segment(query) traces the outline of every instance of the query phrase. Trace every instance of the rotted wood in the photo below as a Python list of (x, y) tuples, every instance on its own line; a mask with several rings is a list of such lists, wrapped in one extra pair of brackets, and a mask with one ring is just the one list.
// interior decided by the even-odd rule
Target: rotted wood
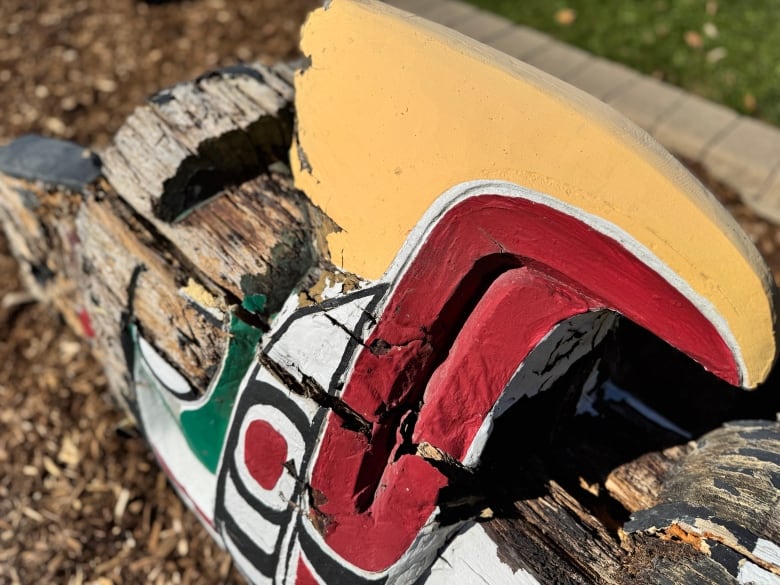
[(705, 435), (664, 484), (657, 503), (652, 508), (636, 512), (625, 528), (628, 533), (643, 533), (658, 536), (663, 540), (685, 542), (709, 556), (742, 582), (777, 582), (780, 578), (780, 525), (779, 521), (780, 485), (780, 423), (766, 421), (738, 421)]
[[(218, 71), (160, 93), (138, 108), (118, 133), (112, 147), (102, 154), (101, 173), (110, 180), (90, 176), (82, 185), (53, 176), (37, 181), (36, 169), (6, 165), (16, 177), (6, 176), (0, 183), (2, 223), (28, 286), (39, 297), (53, 302), (73, 327), (96, 340), (95, 346), (115, 390), (122, 392), (127, 387), (125, 358), (118, 342), (121, 315), (127, 311), (134, 274), (145, 281), (133, 294), (133, 308), (139, 325), (156, 347), (198, 389), (203, 392), (220, 360), (227, 336), (222, 324), (229, 308), (248, 295), (266, 295), (265, 312), (255, 315), (261, 325), (280, 305), (294, 285), (318, 262), (314, 234), (320, 216), (294, 189), (283, 165), (292, 132), (290, 68), (282, 64), (271, 69), (258, 64)], [(70, 151), (72, 164), (79, 163), (79, 155)]]
[[(71, 169), (88, 161), (87, 170), (65, 180), (63, 173), (43, 177), (38, 169), (6, 165), (0, 179), (0, 219), (28, 287), (41, 299), (53, 304), (73, 328), (89, 338), (118, 397), (128, 393), (127, 361), (119, 339), (130, 310), (146, 340), (200, 393), (205, 392), (229, 341), (227, 322), (232, 312), (262, 331), (293, 290), (309, 291), (307, 302), (317, 304), (317, 284), (323, 272), (332, 271), (321, 239), (335, 225), (291, 184), (287, 156), (294, 128), (290, 67), (252, 65), (218, 71), (154, 96), (131, 117), (99, 160), (71, 149), (56, 156)], [(449, 468), (451, 480), (440, 506), (452, 522), (476, 521), (495, 545), (499, 565), (507, 566), (517, 582), (521, 572), (542, 583), (727, 583), (747, 574), (769, 579), (780, 573), (773, 545), (779, 538), (777, 502), (779, 425), (767, 421), (733, 424), (712, 432), (695, 444), (598, 392), (599, 416), (577, 414), (583, 388), (600, 355), (581, 360), (554, 388), (524, 402), (499, 421), (477, 474)], [(458, 576), (463, 583), (480, 575), (466, 566)], [(262, 308), (244, 302), (260, 294), (267, 300)]]

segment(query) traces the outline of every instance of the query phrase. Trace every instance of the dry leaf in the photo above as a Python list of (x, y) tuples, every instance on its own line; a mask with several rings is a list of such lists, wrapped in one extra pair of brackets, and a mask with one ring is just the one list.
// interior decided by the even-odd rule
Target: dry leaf
[(691, 48), (698, 49), (702, 47), (703, 43), (703, 38), (698, 32), (694, 31), (686, 31), (684, 35), (684, 39), (686, 44)]
[(555, 16), (555, 20), (559, 25), (566, 26), (573, 24), (577, 17), (576, 11), (570, 8), (564, 8), (556, 11)]
[(707, 52), (706, 59), (709, 63), (716, 63), (726, 57), (728, 53), (726, 48), (722, 47), (716, 47)]
[(706, 22), (703, 26), (702, 30), (703, 30), (705, 36), (713, 39), (719, 37), (719, 31), (717, 27), (714, 23), (710, 22)]
[(746, 93), (743, 97), (743, 105), (745, 109), (748, 113), (752, 113), (756, 110), (757, 106), (757, 101), (755, 97), (752, 93)]

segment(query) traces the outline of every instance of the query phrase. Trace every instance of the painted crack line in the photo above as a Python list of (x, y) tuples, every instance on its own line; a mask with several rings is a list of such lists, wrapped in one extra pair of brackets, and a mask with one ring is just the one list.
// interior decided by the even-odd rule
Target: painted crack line
[(333, 411), (341, 417), (345, 428), (364, 435), (370, 442), (372, 435), (372, 424), (342, 400), (330, 394), (311, 377), (301, 373), (302, 378), (299, 382), (290, 372), (264, 352), (260, 351), (258, 357), (260, 363), (274, 375), (279, 381), (296, 394), (312, 400), (322, 407)]

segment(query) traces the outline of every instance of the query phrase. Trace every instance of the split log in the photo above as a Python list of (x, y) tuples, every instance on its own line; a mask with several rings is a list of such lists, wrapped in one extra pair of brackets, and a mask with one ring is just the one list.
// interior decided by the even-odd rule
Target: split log
[[(71, 146), (28, 138), (0, 154), (0, 220), (31, 291), (56, 306), (74, 328), (89, 338), (116, 395), (131, 409), (180, 493), (253, 582), (420, 582), (725, 583), (737, 578), (776, 579), (776, 455), (780, 450), (777, 424), (768, 421), (728, 426), (687, 447), (687, 440), (720, 425), (734, 400), (719, 398), (722, 408), (705, 422), (679, 418), (678, 395), (645, 408), (641, 368), (621, 382), (631, 395), (604, 381), (621, 377), (630, 326), (607, 334), (614, 317), (592, 310), (625, 306), (605, 292), (600, 305), (596, 279), (588, 296), (562, 276), (572, 265), (544, 270), (517, 250), (503, 222), (480, 225), (492, 253), (471, 258), (478, 245), (453, 250), (447, 268), (462, 257), (473, 263), (464, 274), (438, 269), (426, 246), (445, 251), (447, 238), (431, 228), (401, 260), (417, 287), (396, 279), (371, 281), (344, 268), (367, 266), (359, 253), (360, 236), (372, 230), (340, 200), (331, 206), (322, 178), (345, 169), (330, 161), (312, 135), (322, 132), (322, 121), (311, 122), (318, 72), (307, 71), (301, 111), (292, 107), (291, 68), (255, 65), (221, 70), (156, 95), (136, 111), (99, 161)], [(474, 403), (485, 399), (479, 377), (500, 378), (491, 359), (461, 376), (440, 377), (442, 365), (455, 371), (492, 339), (478, 328), (487, 321), (511, 343), (511, 327), (527, 326), (518, 311), (508, 323), (501, 312), (520, 282), (525, 288), (523, 302), (547, 318), (545, 302), (564, 297), (550, 318), (566, 324), (538, 342), (544, 362), (529, 361), (522, 393), (503, 392), (507, 410), (500, 419), (489, 402), (487, 415), (468, 401), (447, 403), (457, 385), (474, 386)], [(722, 365), (696, 335), (685, 301), (649, 271), (629, 265), (651, 296), (672, 295), (669, 312), (628, 313), (648, 328), (666, 334), (727, 380), (747, 382), (745, 364)], [(572, 233), (605, 251), (617, 267), (629, 257), (594, 228), (583, 229), (542, 198), (531, 204), (508, 187), (491, 184), (502, 215), (542, 208), (564, 243)], [(407, 332), (394, 319), (429, 303), (449, 285), (455, 288), (430, 322), (412, 321)], [(26, 148), (45, 149), (58, 164), (47, 175), (18, 158)], [(466, 453), (463, 436), (478, 426), (484, 443), (475, 460)], [(341, 241), (348, 258), (331, 261), (337, 220), (348, 232)], [(720, 235), (716, 241), (729, 259), (739, 255), (739, 239)], [(747, 519), (747, 507), (732, 509), (736, 497), (748, 493), (761, 514)], [(776, 404), (767, 398), (745, 411), (773, 419)], [(478, 418), (441, 434), (441, 419), (455, 420), (465, 412)], [(387, 20), (383, 9), (366, 16), (364, 35)], [(690, 205), (687, 182), (674, 183), (670, 194)], [(441, 208), (436, 226), (455, 229), (450, 208)], [(718, 227), (717, 215), (702, 214), (700, 227), (708, 233)], [(366, 194), (363, 167), (354, 170), (358, 196)], [(540, 239), (557, 235), (528, 222), (527, 229)], [(668, 349), (674, 377), (685, 357)], [(389, 394), (374, 411), (364, 404), (386, 390)], [(292, 148), (294, 173), (305, 178), (294, 184), (286, 154)], [(381, 242), (381, 256), (399, 235), (394, 232)], [(583, 254), (597, 280), (601, 266)], [(363, 396), (353, 391), (360, 376), (366, 378)], [(656, 166), (649, 165), (653, 182), (664, 178)], [(296, 119), (299, 126), (298, 147), (292, 146)], [(336, 489), (353, 480), (356, 492)], [(546, 107), (549, 95), (532, 98)], [(447, 274), (464, 278), (450, 284)]]
[[(219, 157), (203, 156), (191, 141), (184, 156), (166, 170), (168, 178), (183, 175), (176, 164), (187, 165), (192, 177), (206, 167), (224, 183), (204, 200), (189, 200), (186, 217), (172, 224), (155, 213), (166, 192), (159, 168), (146, 176), (151, 151), (166, 156), (166, 147), (140, 143), (126, 148), (130, 131), (139, 140), (167, 134), (169, 142), (179, 134), (173, 116), (150, 115), (163, 101), (171, 111), (179, 100), (156, 97), (140, 108), (118, 135), (124, 138), (103, 155), (104, 166), (78, 148), (56, 153), (43, 150), (64, 145), (30, 138), (10, 148), (34, 148), (69, 171), (90, 162), (76, 181), (41, 175), (39, 170), (7, 165), (2, 181), (2, 222), (30, 289), (57, 308), (75, 329), (90, 339), (118, 395), (128, 398), (129, 375), (121, 345), (123, 319), (131, 309), (146, 339), (201, 393), (205, 391), (226, 346), (225, 317), (230, 307), (255, 294), (268, 295), (269, 307), (243, 316), (265, 330), (270, 315), (302, 279), (313, 285), (329, 266), (317, 237), (327, 219), (292, 187), (282, 156), (270, 149), (282, 127), (291, 128), (284, 118), (272, 123), (285, 106), (265, 115), (266, 109), (256, 106), (254, 112), (272, 131), (269, 138), (259, 133), (240, 147), (259, 152), (255, 178), (219, 167)], [(470, 568), (462, 562), (461, 541), (483, 548), (491, 540), (498, 556), (484, 569), (498, 575), (571, 583), (675, 582), (727, 582), (731, 571), (766, 571), (768, 561), (753, 553), (758, 539), (777, 541), (776, 534), (763, 528), (772, 525), (774, 496), (752, 498), (749, 504), (766, 509), (764, 517), (731, 516), (742, 528), (743, 543), (708, 543), (707, 535), (679, 536), (673, 525), (695, 531), (695, 513), (703, 521), (711, 517), (699, 508), (682, 513), (665, 502), (685, 502), (684, 494), (703, 489), (704, 465), (710, 466), (738, 444), (721, 438), (725, 435), (760, 436), (758, 442), (746, 442), (739, 448), (774, 454), (776, 425), (768, 422), (726, 428), (712, 436), (719, 446), (715, 455), (709, 453), (713, 439), (705, 438), (700, 448), (673, 446), (663, 452), (652, 450), (629, 462), (634, 450), (653, 449), (662, 430), (635, 413), (628, 417), (615, 406), (602, 412), (599, 422), (567, 412), (558, 428), (539, 428), (533, 420), (550, 421), (549, 410), (583, 385), (577, 378), (560, 384), (497, 427), (480, 474), (463, 478), (443, 505), (455, 519), (474, 518), (480, 522), (443, 551), (442, 559), (459, 570), (455, 576), (440, 561), (430, 570), (429, 581), (452, 579), (468, 582)], [(750, 473), (776, 475), (772, 465), (751, 458), (721, 468), (726, 476), (712, 479), (718, 495), (764, 489)], [(278, 84), (275, 72), (253, 65), (257, 73), (222, 71), (206, 78), (226, 96), (240, 74), (242, 84), (272, 78)], [(210, 140), (213, 148), (229, 158), (236, 128), (256, 125), (252, 119), (224, 125)], [(627, 463), (589, 475), (587, 467), (574, 463), (600, 450), (602, 457)], [(201, 96), (202, 82), (193, 82), (160, 94), (182, 96), (185, 103)], [(723, 519), (722, 496), (697, 496)], [(729, 545), (729, 554), (725, 569), (710, 551)], [(560, 449), (549, 447), (565, 435), (567, 452), (562, 463)], [(218, 118), (224, 115), (216, 104), (202, 110)], [(627, 529), (619, 521), (643, 509)], [(667, 430), (668, 445), (682, 440)], [(115, 178), (119, 188), (96, 174)], [(607, 435), (621, 431), (620, 442)], [(517, 426), (530, 429), (523, 437)], [(528, 440), (527, 450), (515, 445)], [(743, 542), (747, 530), (754, 539)]]
[[(123, 396), (127, 388), (125, 357), (119, 344), (121, 319), (132, 303), (138, 324), (158, 350), (202, 394), (220, 361), (227, 335), (222, 322), (230, 306), (251, 295), (266, 295), (265, 311), (245, 316), (265, 328), (268, 316), (277, 311), (294, 286), (320, 261), (316, 250), (317, 211), (293, 188), (284, 165), (292, 131), (290, 68), (282, 64), (272, 69), (260, 65), (225, 69), (158, 94), (131, 116), (99, 163), (96, 156), (74, 146), (66, 151), (63, 143), (28, 137), (9, 146), (5, 171), (12, 174), (1, 185), (3, 224), (27, 285), (39, 298), (53, 302), (75, 329), (96, 340), (94, 346), (107, 371), (113, 389)], [(48, 177), (32, 166), (28, 150), (38, 148), (37, 158), (61, 163), (62, 173), (50, 168)], [(70, 179), (61, 175), (91, 161), (92, 169)], [(145, 286), (134, 288), (136, 278), (143, 278)], [(100, 170), (110, 181), (96, 178)], [(172, 224), (173, 217), (186, 216)]]

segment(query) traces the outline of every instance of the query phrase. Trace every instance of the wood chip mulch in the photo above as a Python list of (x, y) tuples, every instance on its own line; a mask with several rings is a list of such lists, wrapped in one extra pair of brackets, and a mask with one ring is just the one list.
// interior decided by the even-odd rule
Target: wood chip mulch
[[(5, 242), (0, 238), (0, 505), (0, 584), (131, 584), (244, 583), (230, 561), (173, 492), (138, 434), (111, 401), (101, 369), (82, 344), (47, 307), (32, 303), (21, 287)], [(299, 24), (317, 0), (199, 0), (148, 4), (134, 0), (3, 0), (0, 4), (0, 93), (4, 105), (0, 117), (0, 141), (31, 131), (68, 138), (86, 145), (103, 146), (133, 108), (149, 95), (170, 84), (195, 77), (211, 67), (258, 58), (269, 62), (295, 53)], [(780, 231), (741, 204), (737, 193), (723, 184), (707, 183), (739, 220), (768, 261), (776, 276), (780, 273)], [(693, 168), (707, 182), (706, 172)]]

